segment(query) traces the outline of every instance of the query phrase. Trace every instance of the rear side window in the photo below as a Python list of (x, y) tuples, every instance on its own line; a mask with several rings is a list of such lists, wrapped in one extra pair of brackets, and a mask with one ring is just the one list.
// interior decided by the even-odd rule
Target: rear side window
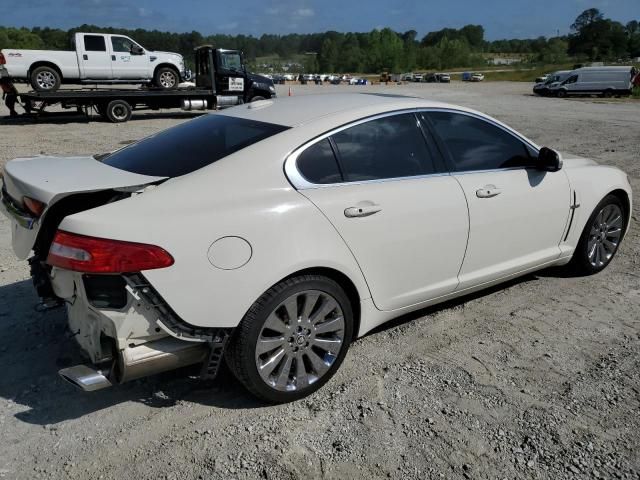
[(484, 120), (467, 115), (447, 112), (429, 112), (428, 116), (436, 132), (450, 153), (456, 171), (472, 171), (519, 167), (535, 166), (535, 160), (523, 142), (508, 132)]
[(300, 172), (305, 179), (312, 183), (323, 184), (337, 183), (342, 182), (342, 176), (332, 148), (328, 139), (324, 139), (305, 150), (297, 157), (297, 166)]
[(84, 41), (85, 51), (106, 51), (105, 37), (101, 36), (89, 35), (84, 35)]
[(341, 167), (346, 181), (360, 181), (415, 176), (434, 173), (433, 163), (424, 139), (418, 127), (416, 117), (412, 114), (400, 114), (369, 121), (349, 128), (333, 135), (332, 138), (337, 148)]
[(151, 136), (115, 152), (102, 159), (103, 163), (120, 169), (139, 174), (166, 177), (176, 177), (190, 173), (215, 162), (220, 159), (287, 129), (285, 126), (216, 114), (208, 114)]

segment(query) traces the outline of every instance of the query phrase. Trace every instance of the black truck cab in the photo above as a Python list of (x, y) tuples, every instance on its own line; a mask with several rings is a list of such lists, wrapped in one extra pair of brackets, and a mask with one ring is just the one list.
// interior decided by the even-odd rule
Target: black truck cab
[(210, 45), (204, 45), (195, 49), (195, 82), (197, 88), (213, 90), (213, 94), (222, 97), (241, 97), (243, 102), (248, 102), (276, 97), (274, 84), (272, 80), (264, 76), (247, 73), (242, 52), (235, 50), (217, 49)]

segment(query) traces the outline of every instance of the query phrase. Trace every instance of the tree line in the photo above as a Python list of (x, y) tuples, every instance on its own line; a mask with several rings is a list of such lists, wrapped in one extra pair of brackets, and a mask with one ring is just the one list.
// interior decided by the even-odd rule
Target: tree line
[(386, 70), (396, 72), (420, 69), (443, 69), (486, 65), (486, 57), (491, 53), (522, 56), (527, 62), (557, 64), (575, 60), (605, 61), (640, 56), (640, 26), (638, 21), (632, 20), (625, 25), (607, 18), (597, 9), (587, 9), (572, 23), (570, 35), (551, 38), (485, 40), (482, 25), (467, 25), (459, 29), (447, 28), (428, 33), (420, 39), (416, 30), (400, 32), (385, 28), (363, 33), (327, 31), (322, 33), (277, 35), (265, 34), (259, 37), (244, 35), (225, 35), (217, 34), (204, 36), (198, 32), (177, 33), (140, 29), (135, 30), (84, 25), (68, 30), (55, 29), (46, 27), (22, 28), (0, 27), (0, 48), (65, 50), (70, 48), (70, 40), (77, 31), (125, 34), (149, 49), (180, 52), (190, 64), (194, 47), (205, 44), (243, 51), (247, 59), (255, 68), (260, 69), (263, 65), (255, 65), (259, 57), (278, 57), (283, 63), (286, 59), (301, 58), (291, 69), (318, 72), (378, 72)]

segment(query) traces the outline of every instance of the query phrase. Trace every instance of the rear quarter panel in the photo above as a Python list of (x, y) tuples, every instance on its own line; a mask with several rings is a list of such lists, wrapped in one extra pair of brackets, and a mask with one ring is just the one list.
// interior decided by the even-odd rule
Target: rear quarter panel
[[(195, 325), (209, 327), (235, 327), (253, 303), (268, 289), (283, 278), (302, 269), (324, 267), (336, 269), (350, 278), (357, 288), (361, 299), (368, 299), (370, 295), (362, 274), (352, 254), (331, 224), (313, 204), (295, 190), (287, 181), (282, 166), (287, 153), (286, 142), (272, 137), (191, 174), (170, 181), (144, 194), (68, 217), (62, 222), (61, 229), (101, 237), (155, 244), (164, 248), (174, 256), (175, 264), (168, 268), (142, 272), (183, 320)], [(209, 263), (208, 251), (213, 241), (226, 236), (241, 237), (250, 243), (253, 255), (247, 264), (235, 270), (222, 270)]]
[(39, 62), (46, 62), (51, 63), (57, 66), (65, 79), (75, 79), (79, 78), (79, 73), (78, 62), (76, 52), (70, 51), (27, 50), (4, 49), (2, 52), (5, 56), (6, 60), (6, 67), (11, 77), (18, 79), (27, 79), (31, 66)]

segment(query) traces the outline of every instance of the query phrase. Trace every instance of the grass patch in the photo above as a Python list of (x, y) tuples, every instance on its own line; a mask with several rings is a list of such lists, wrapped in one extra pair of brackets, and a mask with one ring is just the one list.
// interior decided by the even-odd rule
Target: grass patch
[(637, 86), (633, 88), (632, 93), (632, 98), (636, 99), (640, 99), (640, 86)]

